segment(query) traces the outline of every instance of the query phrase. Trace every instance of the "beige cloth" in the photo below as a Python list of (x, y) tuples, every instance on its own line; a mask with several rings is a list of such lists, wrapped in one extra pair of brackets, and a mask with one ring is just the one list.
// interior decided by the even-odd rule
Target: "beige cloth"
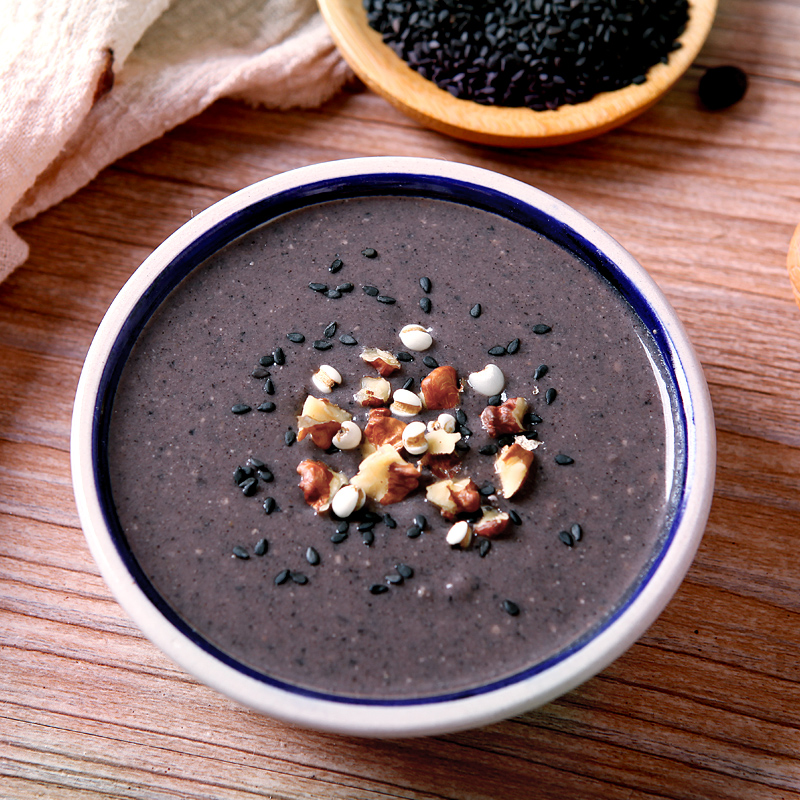
[(335, 93), (350, 75), (334, 47), (313, 0), (0, 0), (0, 281), (27, 258), (28, 246), (13, 232), (13, 225), (32, 217), (83, 187), (105, 166), (193, 116), (222, 96), (278, 108), (319, 105)]

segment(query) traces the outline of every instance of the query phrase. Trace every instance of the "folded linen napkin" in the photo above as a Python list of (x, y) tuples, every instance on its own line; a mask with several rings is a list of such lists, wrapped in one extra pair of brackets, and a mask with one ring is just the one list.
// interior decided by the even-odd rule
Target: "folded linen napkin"
[(0, 281), (27, 258), (28, 248), (12, 227), (60, 201), (93, 179), (102, 168), (195, 115), (220, 97), (232, 97), (274, 108), (309, 107), (323, 103), (341, 87), (350, 73), (335, 49), (313, 0), (44, 0), (10, 0), (0, 32)]

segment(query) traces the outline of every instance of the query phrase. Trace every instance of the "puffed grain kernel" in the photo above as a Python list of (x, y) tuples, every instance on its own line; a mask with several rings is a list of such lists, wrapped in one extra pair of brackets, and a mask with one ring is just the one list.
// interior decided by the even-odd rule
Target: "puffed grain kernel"
[(319, 367), (317, 372), (312, 377), (312, 382), (316, 389), (321, 392), (327, 394), (332, 392), (333, 388), (342, 383), (342, 376), (336, 369), (329, 365), (324, 364)]
[(462, 520), (455, 523), (448, 531), (446, 538), (447, 543), (453, 546), (458, 546), (464, 548), (468, 547), (471, 541), (472, 535), (472, 530), (470, 525), (466, 520)]
[(420, 455), (426, 452), (428, 448), (428, 443), (426, 439), (426, 431), (425, 424), (420, 421), (415, 421), (408, 424), (403, 432), (402, 441), (404, 449), (411, 455)]
[(419, 352), (429, 349), (433, 343), (433, 339), (428, 329), (421, 325), (417, 324), (411, 324), (403, 327), (399, 333), (399, 337), (402, 343), (407, 349)]
[(411, 391), (406, 389), (397, 389), (393, 395), (393, 401), (390, 407), (391, 412), (399, 416), (410, 417), (419, 414), (422, 409), (422, 401), (418, 395)]
[(342, 423), (340, 428), (333, 437), (332, 444), (340, 450), (349, 450), (354, 449), (359, 446), (362, 438), (362, 434), (361, 430), (356, 423), (351, 420), (347, 420)]
[(337, 491), (332, 500), (330, 508), (337, 517), (344, 519), (348, 517), (363, 506), (366, 498), (366, 496), (362, 489), (352, 484), (346, 484)]
[(501, 393), (505, 385), (505, 377), (502, 371), (494, 364), (487, 364), (482, 371), (470, 373), (468, 380), (469, 385), (477, 392), (485, 396), (490, 397)]

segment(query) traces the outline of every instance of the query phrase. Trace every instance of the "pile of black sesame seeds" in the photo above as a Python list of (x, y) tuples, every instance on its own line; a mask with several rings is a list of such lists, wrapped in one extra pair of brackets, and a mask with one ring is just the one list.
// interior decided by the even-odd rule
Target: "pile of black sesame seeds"
[(685, 29), (689, 14), (688, 0), (502, 0), (496, 3), (462, 0), (363, 0), (370, 26), (382, 34), (383, 40), (415, 71), (455, 96), (482, 104), (553, 110), (564, 104), (583, 103), (598, 94), (645, 82), (648, 70), (660, 61), (666, 63), (671, 52), (681, 46), (677, 40)]

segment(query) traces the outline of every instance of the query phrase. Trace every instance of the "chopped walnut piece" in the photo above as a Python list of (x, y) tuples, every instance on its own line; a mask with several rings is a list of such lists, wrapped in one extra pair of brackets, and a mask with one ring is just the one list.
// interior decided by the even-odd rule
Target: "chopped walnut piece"
[(516, 443), (502, 448), (495, 461), (495, 471), (500, 479), (502, 495), (507, 498), (511, 497), (522, 487), (528, 476), (534, 460), (534, 452)]
[(308, 396), (305, 401), (301, 414), (297, 419), (298, 430), (297, 437), (298, 441), (302, 441), (305, 437), (310, 435), (315, 445), (323, 449), (327, 449), (331, 446), (333, 438), (340, 429), (342, 422), (351, 420), (353, 415), (327, 400)]
[(420, 387), (420, 394), (427, 410), (441, 410), (454, 408), (460, 403), (460, 391), (457, 373), (453, 366), (440, 366), (432, 370), (422, 381)]
[(418, 486), (420, 477), (419, 470), (404, 460), (392, 445), (385, 444), (361, 462), (358, 473), (352, 478), (351, 483), (364, 491), (367, 496), (385, 505), (399, 502)]
[(428, 444), (428, 452), (432, 455), (450, 454), (454, 452), (456, 443), (461, 439), (461, 433), (450, 433), (443, 429), (435, 429), (426, 433), (425, 437)]
[(505, 512), (500, 511), (490, 506), (482, 506), (481, 510), (482, 514), (481, 518), (473, 524), (473, 530), (476, 535), (491, 539), (497, 538), (503, 535), (510, 525), (510, 516)]
[(402, 448), (403, 444), (402, 438), (406, 423), (392, 416), (388, 408), (377, 408), (370, 410), (367, 423), (364, 430), (364, 438), (377, 449), (386, 444), (390, 445), (398, 450)]
[(523, 418), (528, 408), (527, 400), (522, 397), (510, 398), (498, 406), (486, 406), (480, 416), (482, 425), (491, 437), (498, 437), (505, 434), (516, 434), (524, 431)]
[(388, 402), (391, 396), (391, 385), (384, 377), (367, 377), (361, 378), (361, 388), (354, 396), (355, 401), (364, 407), (370, 407), (372, 408), (385, 406)]
[(453, 519), (458, 513), (471, 513), (477, 511), (480, 507), (481, 497), (476, 484), (469, 477), (457, 481), (446, 479), (439, 481), (429, 486), (426, 491), (426, 499), (439, 508), (442, 515), (445, 519)]
[(325, 463), (307, 458), (298, 464), (297, 471), (301, 478), (299, 486), (303, 492), (306, 502), (318, 513), (326, 511), (330, 508), (331, 501), (339, 489), (348, 483), (347, 476), (343, 473), (330, 469)]
[(387, 377), (400, 369), (400, 363), (394, 355), (387, 351), (376, 348), (364, 348), (361, 355), (362, 360), (377, 370), (382, 377)]
[(432, 455), (434, 454), (426, 453), (419, 461), (420, 465), (428, 468), (435, 477), (440, 479), (451, 478), (457, 474), (463, 468), (463, 458), (457, 453)]

